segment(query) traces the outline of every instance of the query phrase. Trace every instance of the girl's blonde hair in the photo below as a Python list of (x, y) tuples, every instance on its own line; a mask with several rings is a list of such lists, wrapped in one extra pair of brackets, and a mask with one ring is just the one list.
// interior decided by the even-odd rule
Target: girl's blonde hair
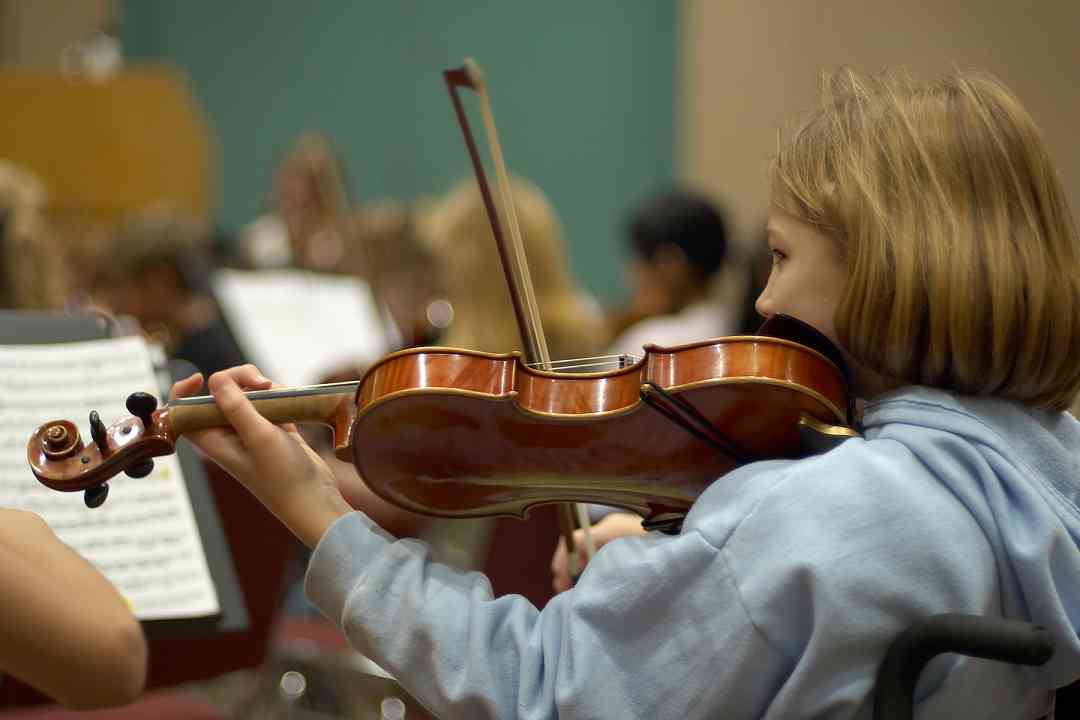
[(1061, 186), (1034, 123), (1015, 96), (999, 82), (983, 75), (958, 72), (934, 84), (920, 85), (898, 72), (868, 78), (847, 69), (825, 78), (822, 104), (782, 141), (771, 168), (774, 202), (836, 239), (844, 254), (850, 278), (834, 319), (839, 339), (854, 359), (893, 382), (931, 385), (969, 394), (996, 395), (1051, 409), (1066, 409), (1080, 390), (1080, 241)]

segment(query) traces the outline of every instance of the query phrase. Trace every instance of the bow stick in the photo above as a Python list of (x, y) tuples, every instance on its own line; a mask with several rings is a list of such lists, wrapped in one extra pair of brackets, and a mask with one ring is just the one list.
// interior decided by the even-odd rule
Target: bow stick
[[(444, 71), (444, 76), (490, 222), (506, 280), (522, 342), (526, 362), (550, 371), (552, 365), (532, 284), (512, 197), (509, 176), (506, 170), (482, 70), (472, 59), (466, 58), (462, 67)], [(496, 207), (464, 109), (457, 91), (460, 86), (474, 91), (477, 95), (500, 194), (501, 205)], [(576, 578), (580, 571), (573, 532), (576, 523), (584, 530), (586, 557), (591, 558), (595, 550), (589, 528), (589, 519), (584, 505), (575, 503), (559, 505), (560, 525), (568, 553), (568, 568), (571, 576)], [(509, 241), (503, 231), (504, 225), (509, 233)]]

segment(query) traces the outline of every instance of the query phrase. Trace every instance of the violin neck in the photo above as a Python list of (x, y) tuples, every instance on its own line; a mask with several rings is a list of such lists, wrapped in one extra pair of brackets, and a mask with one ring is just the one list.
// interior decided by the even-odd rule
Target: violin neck
[[(317, 423), (331, 426), (336, 432), (353, 402), (358, 382), (346, 382), (300, 388), (253, 391), (245, 393), (259, 414), (276, 424), (289, 423)], [(230, 424), (210, 395), (173, 400), (168, 406), (172, 429), (176, 436), (195, 431), (219, 427), (226, 427)]]

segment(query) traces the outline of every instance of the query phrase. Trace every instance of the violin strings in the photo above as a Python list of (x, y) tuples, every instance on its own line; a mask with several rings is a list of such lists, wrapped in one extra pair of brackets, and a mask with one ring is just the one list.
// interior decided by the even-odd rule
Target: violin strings
[(564, 370), (594, 367), (623, 367), (638, 362), (639, 358), (633, 354), (622, 354), (563, 359), (549, 362), (547, 368), (541, 363), (525, 363), (526, 367), (555, 370)]

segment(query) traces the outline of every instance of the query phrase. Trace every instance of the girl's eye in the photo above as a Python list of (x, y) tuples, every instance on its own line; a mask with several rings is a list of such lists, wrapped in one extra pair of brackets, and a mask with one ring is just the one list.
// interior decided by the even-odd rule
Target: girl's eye
[(786, 255), (781, 251), (776, 249), (772, 249), (771, 252), (772, 257), (772, 261), (774, 266), (778, 264), (784, 259), (786, 259)]

